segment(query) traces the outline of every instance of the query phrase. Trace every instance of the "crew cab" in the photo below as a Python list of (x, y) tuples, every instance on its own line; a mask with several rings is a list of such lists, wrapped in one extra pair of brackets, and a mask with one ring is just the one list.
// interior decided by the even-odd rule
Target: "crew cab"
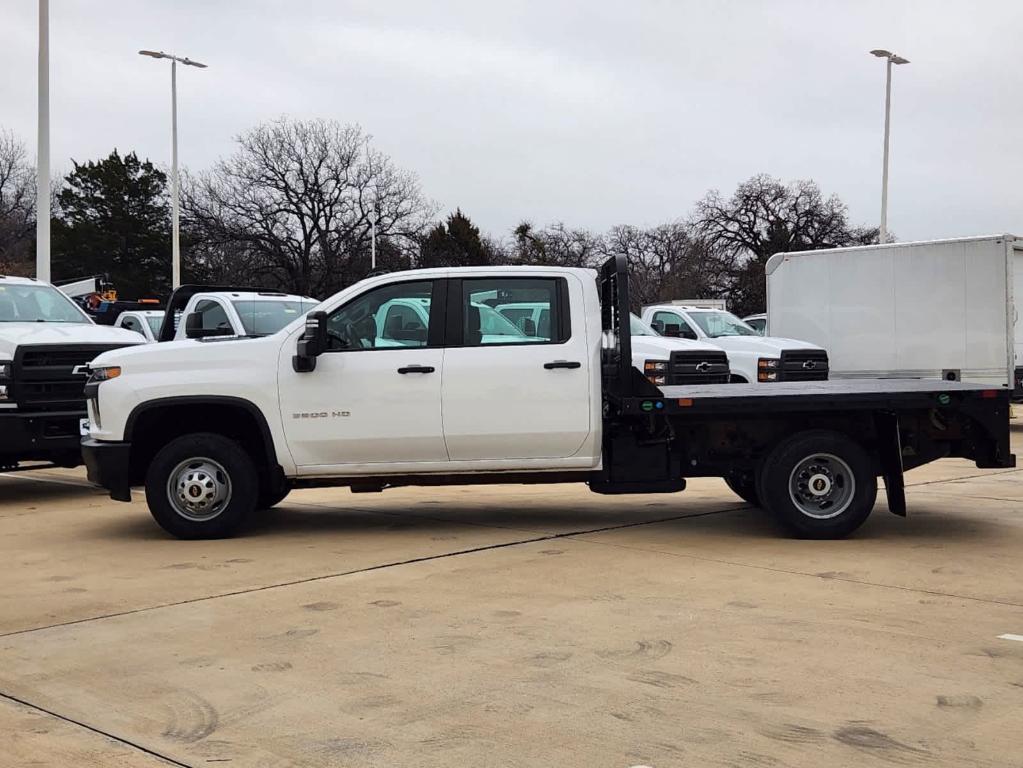
[[(91, 429), (82, 446), (90, 478), (123, 502), (130, 500), (132, 486), (145, 486), (148, 509), (161, 527), (179, 538), (216, 538), (233, 534), (256, 509), (274, 505), (298, 487), (347, 486), (354, 492), (378, 492), (390, 487), (493, 483), (581, 483), (598, 493), (672, 493), (684, 490), (688, 477), (721, 476), (747, 503), (763, 506), (798, 536), (840, 537), (856, 529), (871, 514), (882, 475), (890, 511), (904, 516), (903, 471), (946, 456), (968, 457), (980, 467), (1010, 467), (1007, 392), (954, 382), (900, 381), (838, 381), (654, 386), (633, 364), (626, 259), (611, 258), (598, 273), (574, 268), (503, 266), (420, 270), (373, 276), (330, 297), (309, 314), (268, 337), (218, 342), (215, 354), (192, 342), (176, 342), (111, 351), (94, 360), (87, 390)], [(495, 293), (508, 303), (544, 301), (551, 312), (550, 336), (512, 340), (484, 332), (484, 306)], [(424, 327), (391, 332), (386, 315), (394, 306), (428, 306)]]
[(671, 304), (645, 306), (641, 317), (660, 333), (698, 340), (715, 345), (727, 352), (733, 381), (740, 383), (773, 383), (785, 381), (819, 381), (828, 379), (829, 364), (827, 351), (817, 345), (792, 339), (764, 336), (731, 313), (721, 309)]
[(95, 324), (87, 314), (64, 293), (50, 284), (30, 278), (0, 276), (0, 470), (12, 470), (24, 461), (43, 461), (71, 467), (80, 464), (80, 429), (86, 415), (84, 387), (88, 374), (86, 366), (100, 352), (140, 343), (139, 335), (124, 330)]

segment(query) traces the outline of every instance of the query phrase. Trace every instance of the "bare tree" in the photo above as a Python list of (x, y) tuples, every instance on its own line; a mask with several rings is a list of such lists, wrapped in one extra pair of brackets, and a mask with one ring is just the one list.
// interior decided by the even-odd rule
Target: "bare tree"
[(711, 191), (697, 204), (694, 224), (696, 232), (713, 248), (718, 249), (734, 261), (732, 269), (732, 302), (738, 312), (762, 311), (766, 302), (766, 280), (764, 270), (767, 260), (775, 253), (865, 244), (877, 241), (878, 229), (850, 227), (847, 206), (835, 195), (825, 198), (817, 184), (809, 180), (796, 181), (787, 185), (767, 174), (759, 174), (740, 184), (732, 198), (725, 199), (716, 191)]
[(694, 235), (690, 226), (683, 222), (674, 222), (647, 229), (630, 226), (615, 226), (603, 237), (601, 247), (603, 257), (622, 253), (629, 259), (631, 297), (635, 310), (644, 305), (677, 298), (716, 298), (725, 295), (729, 287), (731, 261), (725, 253)]
[(601, 254), (601, 238), (583, 229), (569, 229), (562, 223), (558, 222), (539, 229), (528, 222), (522, 222), (513, 230), (513, 240), (508, 258), (512, 263), (572, 267), (595, 267)]
[(183, 201), (191, 255), (198, 272), (213, 267), (222, 279), (232, 273), (249, 282), (261, 282), (305, 294), (326, 296), (364, 276), (370, 269), (370, 213), (376, 209), (378, 245), (383, 266), (409, 266), (435, 207), (425, 199), (415, 174), (397, 168), (389, 158), (369, 147), (369, 137), (357, 126), (322, 120), (299, 121), (282, 118), (259, 126), (238, 137), (236, 153), (189, 180)]
[(25, 146), (8, 130), (0, 130), (0, 273), (30, 274), (32, 269), (32, 247), (35, 224), (35, 171), (28, 158)]

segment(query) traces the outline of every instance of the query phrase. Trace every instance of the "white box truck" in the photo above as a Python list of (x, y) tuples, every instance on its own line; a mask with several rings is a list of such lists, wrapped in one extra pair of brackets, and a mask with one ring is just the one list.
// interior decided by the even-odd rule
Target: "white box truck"
[(1012, 389), (1014, 399), (1023, 399), (1023, 334), (1018, 301), (1023, 301), (1023, 240), (1006, 234), (978, 237), (774, 254), (767, 264), (768, 333), (806, 339), (828, 349), (831, 378), (939, 378), (974, 382)]

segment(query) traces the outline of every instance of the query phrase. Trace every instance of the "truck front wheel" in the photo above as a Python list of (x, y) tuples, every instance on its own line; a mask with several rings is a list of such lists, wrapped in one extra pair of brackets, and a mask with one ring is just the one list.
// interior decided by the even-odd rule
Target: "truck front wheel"
[(799, 538), (830, 539), (845, 537), (863, 524), (872, 511), (877, 496), (877, 480), (870, 457), (860, 445), (846, 435), (834, 431), (816, 430), (799, 433), (785, 440), (773, 449), (761, 466), (758, 485), (759, 496), (765, 508), (776, 516), (787, 529)]
[(182, 539), (201, 539), (222, 538), (232, 535), (256, 507), (259, 494), (259, 481), (255, 465), (248, 453), (235, 441), (214, 433), (197, 433), (176, 438), (154, 456), (146, 476), (146, 493), (148, 506), (156, 522), (168, 532)]

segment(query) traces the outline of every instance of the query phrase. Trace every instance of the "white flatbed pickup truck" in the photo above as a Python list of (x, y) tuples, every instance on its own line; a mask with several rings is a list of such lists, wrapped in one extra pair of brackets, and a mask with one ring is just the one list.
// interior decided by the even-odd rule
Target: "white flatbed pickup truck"
[[(219, 342), (214, 355), (200, 344), (175, 342), (109, 352), (94, 360), (87, 390), (91, 429), (82, 446), (90, 478), (126, 502), (133, 486), (145, 485), (148, 508), (162, 528), (181, 538), (218, 538), (234, 533), (257, 508), (274, 505), (293, 488), (333, 485), (371, 493), (391, 487), (492, 483), (584, 483), (597, 493), (681, 492), (688, 477), (721, 476), (749, 503), (763, 506), (798, 536), (828, 538), (846, 535), (863, 523), (875, 505), (878, 475), (884, 477), (890, 511), (904, 515), (903, 471), (946, 456), (971, 458), (979, 467), (1012, 467), (1016, 461), (1009, 448), (1008, 392), (952, 382), (880, 381), (654, 386), (632, 363), (627, 266), (624, 257), (611, 258), (600, 271), (545, 267), (491, 267), (421, 270), (373, 276), (330, 297), (302, 319), (267, 337)], [(549, 337), (510, 342), (484, 333), (479, 304), (496, 291), (508, 303), (544, 301), (551, 310)], [(430, 306), (424, 328), (401, 326), (380, 313), (400, 299)]]

